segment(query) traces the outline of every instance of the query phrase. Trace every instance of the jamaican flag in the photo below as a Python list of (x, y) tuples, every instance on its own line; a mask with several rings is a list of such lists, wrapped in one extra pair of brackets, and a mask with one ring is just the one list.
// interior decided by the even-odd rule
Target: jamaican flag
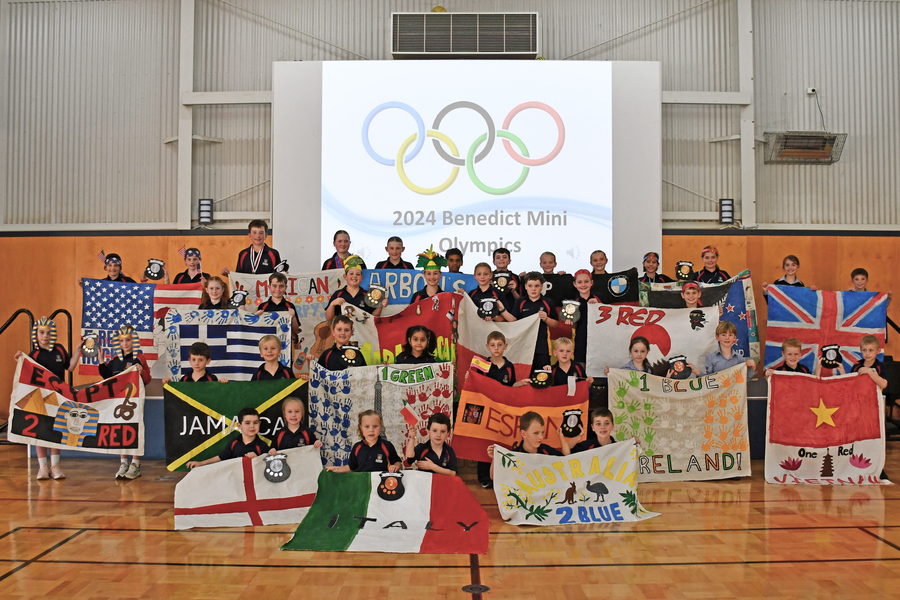
[(219, 454), (226, 445), (239, 436), (237, 415), (242, 408), (249, 407), (255, 408), (261, 415), (260, 437), (270, 444), (275, 434), (284, 427), (282, 412), (282, 401), (289, 396), (299, 397), (306, 406), (306, 381), (297, 379), (286, 380), (230, 382), (201, 382), (169, 383), (164, 388), (165, 447), (167, 468), (171, 471), (186, 471), (186, 462), (193, 460), (204, 460)]

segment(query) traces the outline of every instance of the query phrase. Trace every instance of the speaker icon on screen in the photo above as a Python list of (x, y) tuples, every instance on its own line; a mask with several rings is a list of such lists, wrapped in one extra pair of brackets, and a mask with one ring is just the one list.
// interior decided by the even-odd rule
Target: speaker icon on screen
[(577, 247), (573, 247), (566, 251), (566, 254), (575, 259), (581, 258), (580, 257), (580, 249)]

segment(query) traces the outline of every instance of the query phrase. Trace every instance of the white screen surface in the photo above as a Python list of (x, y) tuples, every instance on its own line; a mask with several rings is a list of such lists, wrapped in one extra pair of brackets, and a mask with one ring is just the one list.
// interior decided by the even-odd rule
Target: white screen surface
[[(273, 121), (273, 242), (292, 263), (312, 270), (333, 253), (332, 236), (338, 228), (350, 231), (353, 252), (363, 255), (370, 267), (388, 256), (384, 249), (389, 236), (403, 237), (408, 262), (432, 243), (441, 253), (454, 246), (464, 251), (466, 273), (479, 261), (491, 262), (491, 250), (502, 245), (512, 250), (511, 271), (538, 270), (540, 253), (549, 250), (556, 254), (558, 270), (572, 271), (588, 267), (591, 250), (604, 249), (614, 270), (639, 265), (639, 257), (649, 250), (659, 251), (661, 236), (659, 207), (660, 129), (658, 63), (519, 61), (416, 61), (342, 62), (275, 63)], [(467, 161), (473, 144), (490, 130), (485, 114), (494, 126), (494, 145), (486, 152), (486, 139), (471, 152), (478, 162)], [(433, 146), (436, 138), (452, 159), (451, 142), (460, 158), (458, 166), (449, 163)], [(538, 164), (522, 165), (521, 144)], [(402, 172), (396, 168), (396, 156), (406, 142)], [(427, 136), (418, 151), (419, 130)], [(628, 119), (616, 117), (616, 106)]]

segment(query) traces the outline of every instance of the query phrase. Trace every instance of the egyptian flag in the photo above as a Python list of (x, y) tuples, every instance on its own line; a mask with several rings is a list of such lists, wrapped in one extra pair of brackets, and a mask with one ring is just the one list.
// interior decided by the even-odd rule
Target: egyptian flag
[(488, 549), (489, 519), (484, 509), (459, 477), (433, 474), (424, 471), (338, 473), (322, 471), (319, 476), (317, 497), (292, 538), (280, 548), (286, 550), (337, 551), (449, 554), (486, 554)]
[(260, 414), (260, 437), (270, 444), (277, 432), (284, 427), (282, 415), (282, 401), (290, 395), (304, 400), (307, 393), (305, 380), (296, 379), (271, 381), (187, 382), (181, 383), (171, 382), (164, 386), (164, 411), (166, 460), (168, 471), (186, 471), (186, 463), (193, 460), (201, 461), (218, 455), (226, 445), (239, 436), (237, 415), (243, 407), (254, 407)]
[(238, 527), (296, 523), (305, 517), (316, 496), (317, 478), (322, 466), (318, 449), (308, 446), (282, 451), (287, 460), (276, 458), (266, 461), (267, 456), (233, 459), (195, 468), (176, 485), (174, 504), (175, 530), (199, 527)]
[(462, 296), (459, 301), (458, 341), (456, 350), (457, 366), (461, 373), (465, 373), (475, 355), (487, 356), (486, 342), (488, 334), (493, 331), (499, 331), (503, 333), (509, 345), (505, 354), (506, 358), (515, 365), (517, 380), (530, 377), (539, 328), (545, 326), (536, 314), (526, 318), (512, 322), (488, 322), (479, 317), (477, 307), (469, 296)]
[(868, 375), (853, 374), (825, 379), (798, 373), (775, 372), (770, 379), (769, 388), (766, 459), (765, 472), (767, 481), (771, 483), (842, 484), (877, 484), (888, 482), (880, 479), (885, 459), (884, 415), (881, 394), (874, 382)]

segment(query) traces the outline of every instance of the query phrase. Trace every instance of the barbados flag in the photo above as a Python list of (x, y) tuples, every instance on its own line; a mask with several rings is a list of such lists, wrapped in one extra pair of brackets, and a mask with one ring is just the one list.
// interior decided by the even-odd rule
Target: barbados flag
[(488, 548), (489, 520), (485, 511), (460, 478), (417, 471), (407, 471), (395, 473), (337, 473), (321, 471), (318, 481), (318, 491), (314, 502), (293, 536), (281, 549), (289, 550), (384, 552), (397, 553), (486, 554)]

